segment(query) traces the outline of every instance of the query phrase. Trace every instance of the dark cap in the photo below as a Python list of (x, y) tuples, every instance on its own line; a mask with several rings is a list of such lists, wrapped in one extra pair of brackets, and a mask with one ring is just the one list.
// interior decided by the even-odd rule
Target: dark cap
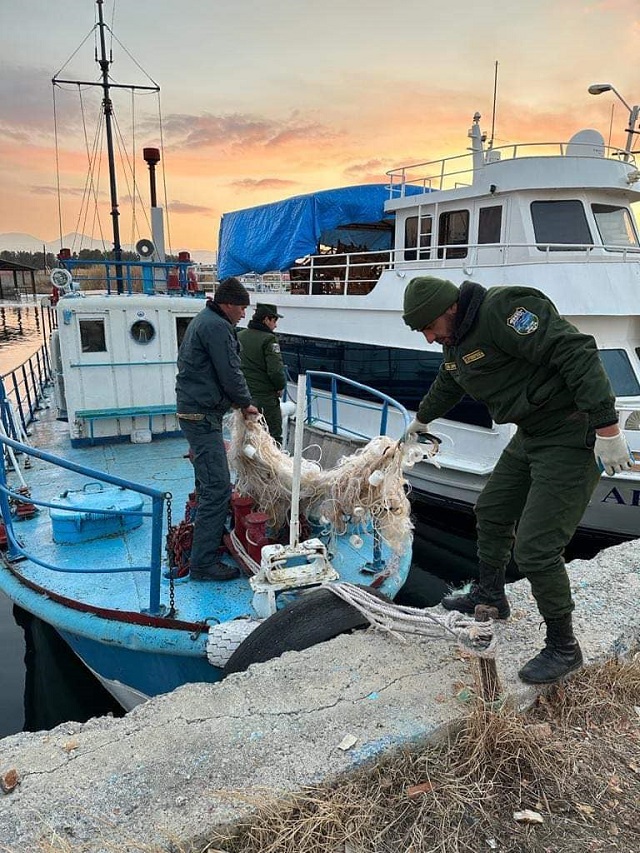
[(270, 317), (281, 318), (284, 316), (279, 314), (275, 305), (263, 303), (258, 303), (257, 302), (253, 319), (259, 321)]
[(234, 277), (229, 277), (218, 283), (215, 290), (213, 301), (219, 305), (223, 304), (249, 306), (250, 302), (249, 293), (239, 280)]
[(459, 294), (458, 287), (448, 280), (430, 276), (414, 277), (406, 287), (404, 294), (404, 300), (403, 321), (413, 330), (420, 331), (433, 322), (458, 300)]

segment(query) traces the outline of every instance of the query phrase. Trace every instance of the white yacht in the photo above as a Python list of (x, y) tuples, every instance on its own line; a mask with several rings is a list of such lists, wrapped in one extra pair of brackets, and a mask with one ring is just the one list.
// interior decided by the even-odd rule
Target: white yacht
[[(435, 274), (459, 284), (469, 279), (487, 286), (514, 284), (532, 286), (548, 294), (565, 317), (595, 338), (617, 396), (617, 408), (632, 451), (640, 461), (640, 246), (631, 204), (640, 200), (640, 175), (632, 151), (639, 108), (631, 107), (625, 149), (609, 147), (596, 129), (579, 130), (567, 143), (516, 144), (498, 148), (486, 143), (477, 112), (472, 121), (469, 153), (439, 161), (414, 164), (388, 172), (388, 184), (327, 191), (226, 214), (221, 222), (218, 277), (266, 274), (278, 269), (286, 273), (282, 289), (270, 287), (269, 298), (284, 316), (279, 325), (281, 347), (293, 381), (299, 372), (309, 369), (336, 372), (381, 390), (415, 411), (441, 363), (441, 349), (408, 330), (401, 318), (403, 290), (413, 276)], [(442, 440), (438, 467), (425, 463), (415, 467), (411, 476), (413, 487), (424, 501), (470, 511), (515, 426), (493, 424), (484, 406), (467, 397), (433, 427)], [(623, 539), (640, 536), (640, 469), (603, 478), (581, 523), (581, 532)], [(365, 401), (350, 429), (366, 433), (371, 411)], [(592, 94), (616, 90), (609, 83), (589, 87)]]

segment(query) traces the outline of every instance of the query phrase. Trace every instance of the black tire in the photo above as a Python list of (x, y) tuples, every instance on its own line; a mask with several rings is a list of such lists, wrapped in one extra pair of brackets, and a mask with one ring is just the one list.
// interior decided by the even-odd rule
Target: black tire
[[(233, 653), (224, 667), (224, 674), (244, 671), (252, 664), (266, 661), (279, 656), (286, 651), (300, 651), (329, 640), (355, 629), (367, 627), (370, 623), (359, 611), (327, 589), (319, 588), (303, 594), (293, 602), (267, 619), (249, 635)], [(389, 600), (375, 590), (365, 587), (368, 591), (384, 600)]]

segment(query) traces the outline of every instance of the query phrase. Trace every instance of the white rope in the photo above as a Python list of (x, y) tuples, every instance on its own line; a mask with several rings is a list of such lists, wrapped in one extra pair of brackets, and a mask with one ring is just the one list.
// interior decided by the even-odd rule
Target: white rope
[(383, 600), (360, 587), (352, 584), (339, 582), (325, 585), (325, 587), (356, 609), (376, 628), (385, 631), (402, 640), (402, 633), (420, 634), (431, 639), (453, 638), (467, 651), (478, 657), (494, 659), (497, 642), (493, 634), (493, 625), (492, 621), (480, 622), (455, 610), (443, 615), (430, 614), (425, 609), (393, 604)]
[(260, 565), (252, 558), (244, 547), (234, 530), (232, 530), (229, 535), (235, 549), (241, 557), (243, 563), (255, 574), (260, 570)]

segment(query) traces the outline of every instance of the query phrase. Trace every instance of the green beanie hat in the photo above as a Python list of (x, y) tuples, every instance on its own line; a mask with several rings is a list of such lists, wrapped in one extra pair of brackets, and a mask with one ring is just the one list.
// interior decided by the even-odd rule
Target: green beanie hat
[(451, 281), (430, 276), (412, 278), (404, 292), (404, 300), (403, 321), (413, 330), (420, 331), (444, 313), (452, 305), (459, 299), (459, 289)]

